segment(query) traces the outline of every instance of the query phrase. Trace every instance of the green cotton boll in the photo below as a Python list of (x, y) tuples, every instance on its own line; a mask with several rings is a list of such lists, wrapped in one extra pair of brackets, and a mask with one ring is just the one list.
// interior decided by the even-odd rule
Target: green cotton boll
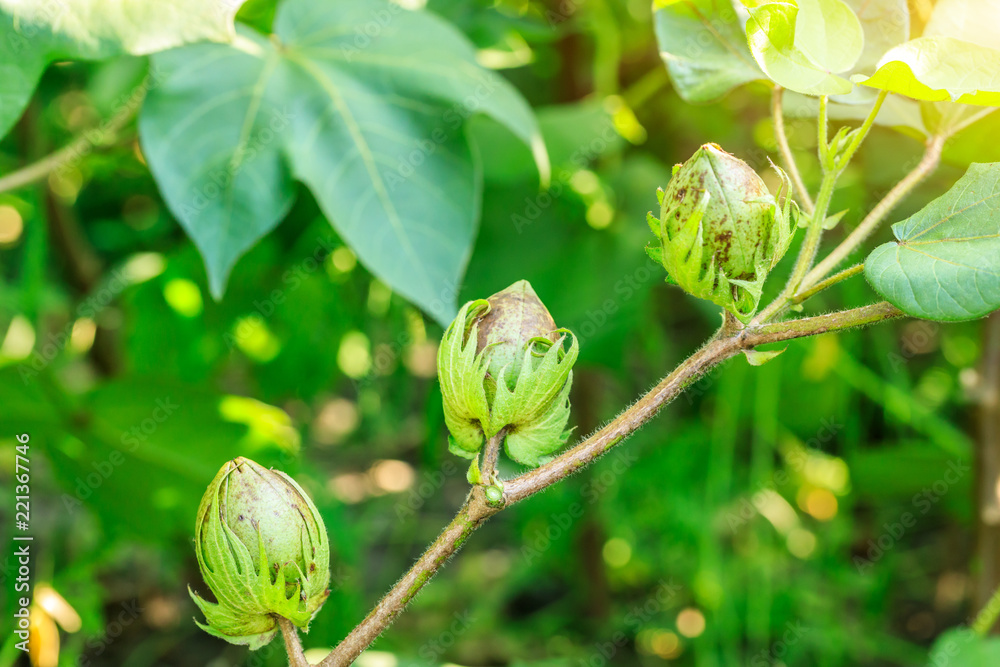
[(329, 595), (330, 557), (328, 536), (319, 512), (303, 489), (285, 473), (265, 468), (246, 458), (240, 457), (225, 464), (208, 487), (199, 507), (195, 532), (195, 550), (202, 575), (217, 601), (213, 603), (191, 591), (192, 597), (205, 616), (207, 624), (197, 624), (207, 632), (235, 644), (249, 645), (252, 650), (271, 642), (278, 629), (276, 616), (283, 616), (304, 630)]
[(785, 196), (783, 206), (776, 204), (783, 192), (787, 195), (791, 188), (787, 176), (778, 168), (783, 183), (777, 198), (769, 193), (762, 179), (747, 164), (713, 144), (705, 144), (685, 163), (676, 167), (667, 188), (657, 192), (660, 205), (660, 217), (648, 216), (648, 223), (658, 241), (647, 248), (647, 253), (667, 270), (670, 282), (675, 283), (694, 296), (709, 300), (727, 309), (742, 321), (748, 321), (757, 308), (765, 278), (787, 250), (795, 230), (791, 208), (791, 197)]
[(565, 429), (570, 414), (568, 396), (572, 381), (571, 369), (578, 356), (578, 342), (570, 332), (559, 328), (528, 282), (522, 280), (485, 300), (472, 301), (464, 305), (445, 333), (438, 354), (438, 370), (451, 452), (467, 458), (476, 458), (486, 439), (504, 431), (506, 452), (514, 461), (534, 467), (564, 445), (568, 434)]

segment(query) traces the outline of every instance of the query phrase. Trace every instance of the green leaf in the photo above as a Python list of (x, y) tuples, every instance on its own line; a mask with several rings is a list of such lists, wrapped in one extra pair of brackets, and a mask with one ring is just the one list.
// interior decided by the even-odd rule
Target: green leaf
[(779, 349), (770, 350), (745, 349), (744, 353), (749, 364), (753, 366), (761, 366), (782, 354), (787, 348), (787, 346)]
[(993, 106), (1000, 106), (1000, 51), (950, 37), (930, 36), (912, 40), (892, 49), (882, 58), (878, 70), (869, 78), (859, 75), (851, 77), (856, 83), (926, 101), (956, 101), (960, 103)]
[(659, 49), (678, 94), (687, 102), (708, 102), (717, 99), (735, 87), (751, 81), (764, 78), (748, 48), (741, 20), (729, 0), (658, 0), (655, 4), (655, 28)]
[(793, 2), (742, 0), (751, 15), (745, 27), (751, 52), (762, 70), (776, 83), (790, 90), (810, 95), (843, 95), (851, 92), (852, 84), (834, 73), (848, 70), (857, 60), (863, 48), (863, 32), (859, 21), (850, 8), (840, 0), (803, 0), (797, 4)]
[[(464, 119), (474, 113), (487, 113), (536, 149), (536, 158), (544, 178), (547, 166), (533, 114), (514, 88), (500, 77), (477, 66), (473, 46), (451, 26), (426, 11), (410, 11), (381, 0), (344, 0), (321, 7), (305, 0), (289, 0), (280, 6), (271, 40), (245, 29), (233, 45), (201, 44), (157, 55), (153, 63), (165, 76), (147, 100), (139, 125), (147, 160), (168, 205), (203, 254), (213, 293), (219, 298), (236, 259), (279, 222), (295, 199), (295, 179), (307, 186), (334, 227), (375, 275), (445, 324), (455, 313), (455, 287), (463, 272), (476, 232), (481, 188), (477, 162), (462, 132)], [(380, 16), (384, 25), (372, 38), (361, 29)]]
[(122, 54), (144, 55), (192, 42), (206, 40), (229, 42), (235, 35), (233, 19), (243, 0), (180, 0), (168, 3), (151, 0), (129, 0), (122, 2), (108, 2), (104, 0), (62, 0), (56, 3), (30, 3), (13, 0), (0, 0), (0, 82), (0, 136), (4, 136), (22, 113), (47, 65), (55, 60), (74, 59), (95, 60)]
[(898, 240), (878, 246), (865, 261), (865, 274), (872, 286), (886, 299), (910, 315), (932, 320), (955, 321), (981, 317), (1000, 307), (1000, 168), (1000, 163), (972, 164), (968, 171), (949, 191), (909, 218), (893, 225), (892, 230)]
[[(882, 56), (892, 48), (908, 40), (910, 36), (910, 16), (907, 0), (845, 0), (860, 21), (864, 38), (863, 50), (856, 63), (844, 76), (859, 74), (869, 76), (874, 73)], [(837, 105), (860, 106), (862, 119), (877, 96), (878, 91), (862, 86), (855, 86), (850, 94), (834, 96), (831, 100), (830, 118), (834, 119), (833, 112)], [(913, 105), (912, 100), (903, 100)], [(880, 116), (886, 115), (880, 111)]]
[(797, 0), (799, 11), (796, 19), (794, 45), (800, 51), (817, 67), (833, 72), (845, 72), (854, 66), (862, 52), (864, 44), (864, 35), (860, 21), (851, 8), (841, 0)]

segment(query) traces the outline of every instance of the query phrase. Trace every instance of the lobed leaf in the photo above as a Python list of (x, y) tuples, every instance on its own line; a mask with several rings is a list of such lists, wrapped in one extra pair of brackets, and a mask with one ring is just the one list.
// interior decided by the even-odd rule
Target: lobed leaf
[(531, 110), (510, 83), (476, 65), (474, 49), (464, 36), (429, 12), (411, 11), (382, 0), (346, 0), (321, 6), (304, 0), (288, 0), (279, 7), (272, 39), (244, 29), (234, 45), (203, 44), (156, 55), (153, 64), (163, 72), (163, 83), (149, 96), (139, 123), (147, 160), (168, 205), (203, 254), (213, 294), (221, 297), (232, 266), (247, 249), (277, 225), (295, 199), (295, 181), (304, 182), (333, 226), (374, 274), (445, 324), (455, 315), (456, 285), (464, 271), (476, 232), (481, 188), (478, 163), (463, 133), (464, 120), (475, 113), (487, 113), (533, 147), (544, 178), (548, 166)]

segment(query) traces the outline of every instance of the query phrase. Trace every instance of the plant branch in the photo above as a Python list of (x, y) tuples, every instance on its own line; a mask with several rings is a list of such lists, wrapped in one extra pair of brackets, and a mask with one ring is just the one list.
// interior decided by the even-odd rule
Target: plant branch
[[(869, 132), (887, 95), (886, 91), (881, 91), (867, 117), (860, 127), (845, 136), (849, 143), (841, 150), (831, 153), (831, 147), (828, 143), (826, 99), (821, 97), (818, 125), (818, 140), (820, 157), (824, 172), (814, 211), (808, 222), (805, 236), (790, 278), (779, 296), (755, 317), (754, 323), (768, 322), (783, 311), (803, 286), (818, 251), (828, 212), (837, 181)], [(833, 143), (839, 145), (836, 135)]]
[(739, 338), (735, 337), (716, 337), (678, 366), (657, 385), (608, 424), (563, 454), (546, 464), (505, 483), (505, 507), (520, 501), (575, 473), (624, 440), (652, 418), (663, 407), (712, 368), (740, 352), (742, 348)]
[(347, 667), (388, 627), (440, 568), (462, 545), (471, 533), (487, 519), (500, 510), (486, 502), (482, 486), (476, 485), (456, 516), (411, 568), (380, 601), (362, 622), (320, 663), (320, 667)]
[(558, 457), (542, 466), (505, 483), (502, 502), (491, 504), (487, 501), (483, 485), (474, 486), (459, 512), (413, 566), (392, 588), (358, 626), (320, 663), (320, 667), (347, 667), (384, 631), (449, 558), (457, 552), (471, 534), (492, 515), (551, 486), (577, 472), (623, 441), (655, 416), (663, 407), (713, 368), (741, 352), (759, 345), (863, 326), (902, 316), (902, 312), (884, 301), (860, 308), (814, 317), (751, 327), (730, 333), (721, 331), (704, 346), (685, 360), (651, 390), (605, 426)]
[(289, 661), (290, 667), (309, 667), (309, 664), (304, 655), (301, 643), (295, 626), (286, 618), (278, 615), (277, 620), (283, 636)]
[(139, 105), (130, 104), (122, 107), (109, 119), (97, 127), (83, 132), (64, 147), (36, 161), (0, 178), (0, 192), (12, 190), (29, 184), (46, 177), (51, 173), (83, 157), (94, 147), (106, 146), (112, 142), (122, 128), (131, 120)]
[(785, 127), (783, 112), (783, 98), (784, 88), (775, 85), (772, 92), (772, 116), (776, 140), (782, 160), (795, 188), (803, 207), (807, 213), (812, 214), (815, 206), (803, 181), (793, 154), (788, 143)]
[(807, 289), (821, 280), (851, 253), (875, 231), (885, 217), (898, 203), (906, 195), (929, 174), (935, 170), (939, 163), (945, 139), (942, 135), (930, 138), (923, 157), (916, 167), (891, 189), (863, 220), (833, 251), (813, 268), (802, 281), (801, 289)]
[(778, 342), (825, 333), (861, 327), (905, 316), (902, 311), (885, 301), (866, 306), (807, 318), (778, 322), (750, 328), (744, 331), (742, 336), (745, 347), (750, 348), (764, 344)]
[(497, 471), (497, 466), (500, 448), (503, 442), (506, 431), (506, 429), (502, 429), (497, 434), (487, 440), (484, 450), (484, 455), (482, 471), (484, 484), (492, 484), (496, 481)]
[(840, 282), (860, 273), (864, 270), (864, 263), (859, 263), (832, 276), (818, 283), (807, 290), (799, 292), (792, 297), (791, 304), (799, 304), (819, 293)]

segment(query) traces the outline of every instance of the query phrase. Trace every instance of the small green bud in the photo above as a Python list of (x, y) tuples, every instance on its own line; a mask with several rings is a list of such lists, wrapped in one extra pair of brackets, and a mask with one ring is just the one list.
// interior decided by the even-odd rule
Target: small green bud
[(569, 393), (572, 381), (572, 367), (578, 355), (578, 342), (569, 331), (557, 328), (554, 321), (527, 281), (520, 281), (487, 299), (472, 301), (464, 305), (445, 333), (438, 354), (438, 370), (451, 451), (467, 458), (476, 458), (486, 439), (504, 430), (504, 447), (512, 459), (526, 465), (536, 466), (565, 444), (568, 432), (564, 430), (569, 417)]
[(329, 595), (329, 543), (324, 524), (317, 509), (303, 489), (283, 472), (267, 469), (248, 459), (240, 457), (225, 464), (208, 487), (199, 507), (195, 532), (195, 549), (201, 573), (218, 602), (213, 603), (190, 591), (195, 602), (205, 615), (208, 624), (197, 624), (207, 632), (235, 644), (244, 644), (255, 650), (271, 641), (278, 629), (276, 616), (283, 616), (304, 630)]
[(497, 485), (491, 485), (485, 488), (485, 495), (488, 503), (492, 505), (499, 505), (503, 499), (503, 489)]
[[(668, 271), (669, 280), (695, 296), (709, 300), (727, 309), (742, 321), (747, 322), (756, 310), (766, 276), (786, 252), (794, 234), (794, 227), (790, 212), (791, 198), (786, 196), (784, 205), (780, 208), (762, 180), (747, 164), (713, 144), (705, 144), (685, 163), (676, 167), (666, 190), (659, 190), (660, 215), (658, 219), (649, 214), (648, 221), (657, 240), (646, 251)], [(787, 196), (790, 187), (787, 176), (779, 169), (783, 190)]]

